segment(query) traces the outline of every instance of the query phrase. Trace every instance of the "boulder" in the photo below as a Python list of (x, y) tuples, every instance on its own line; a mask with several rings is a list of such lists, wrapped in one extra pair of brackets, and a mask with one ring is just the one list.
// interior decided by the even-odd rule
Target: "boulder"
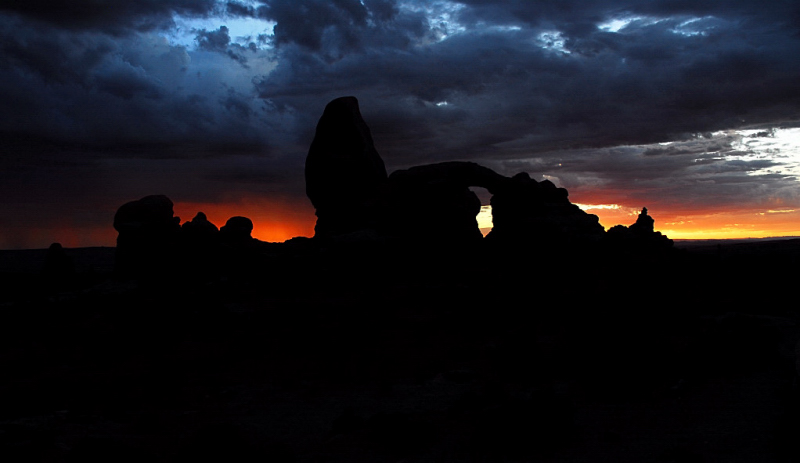
[(223, 227), (219, 231), (221, 241), (226, 244), (231, 244), (235, 245), (251, 243), (254, 239), (251, 235), (254, 226), (252, 220), (246, 217), (238, 216), (230, 218)]
[(117, 272), (125, 275), (139, 277), (163, 272), (174, 267), (176, 245), (180, 228), (180, 218), (174, 216), (172, 200), (163, 195), (151, 195), (125, 204), (119, 208), (114, 217), (114, 227), (118, 232), (115, 267)]
[(57, 279), (72, 275), (75, 271), (73, 259), (67, 255), (64, 249), (60, 243), (56, 242), (50, 245), (45, 256), (45, 262), (43, 270), (44, 274), (48, 277)]

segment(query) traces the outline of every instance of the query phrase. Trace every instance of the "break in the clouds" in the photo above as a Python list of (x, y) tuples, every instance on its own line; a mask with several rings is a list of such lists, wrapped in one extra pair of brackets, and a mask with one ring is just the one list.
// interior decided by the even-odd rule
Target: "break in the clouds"
[(800, 143), (792, 135), (800, 123), (800, 5), (793, 1), (561, 1), (219, 0), (0, 1), (0, 128), (5, 215), (37, 211), (35, 222), (93, 201), (100, 223), (122, 201), (159, 191), (178, 201), (218, 201), (238, 194), (295, 196), (302, 203), (302, 165), (317, 120), (328, 100), (343, 95), (357, 96), (388, 169), (452, 159), (475, 160), (510, 175), (520, 170), (553, 179), (586, 198), (612, 203), (649, 204), (695, 210), (773, 205), (798, 206), (797, 159)]

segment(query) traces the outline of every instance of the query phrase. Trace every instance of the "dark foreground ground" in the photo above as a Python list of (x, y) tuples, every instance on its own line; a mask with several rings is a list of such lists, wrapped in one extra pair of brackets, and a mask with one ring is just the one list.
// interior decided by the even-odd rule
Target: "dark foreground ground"
[(267, 253), (248, 265), (216, 274), (175, 275), (140, 281), (113, 277), (113, 248), (67, 249), (77, 271), (69, 277), (49, 277), (41, 272), (46, 251), (3, 251), (0, 259), (0, 461), (117, 462), (229, 461), (234, 462), (783, 462), (800, 461), (800, 413), (797, 378), (798, 307), (796, 291), (800, 240), (739, 244), (681, 245), (671, 256), (652, 258), (631, 255), (578, 258), (553, 252), (546, 255), (388, 255), (372, 250), (329, 250), (301, 253)]

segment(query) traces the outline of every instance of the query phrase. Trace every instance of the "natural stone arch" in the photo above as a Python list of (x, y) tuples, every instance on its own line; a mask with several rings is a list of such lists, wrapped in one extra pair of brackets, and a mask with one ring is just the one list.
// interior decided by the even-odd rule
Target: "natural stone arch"
[[(502, 184), (509, 179), (487, 168), (471, 162), (454, 161), (418, 166), (393, 172), (389, 177), (382, 221), (384, 234), (408, 238), (418, 237), (424, 240), (459, 243), (479, 240), (483, 238), (476, 219), (481, 207), (481, 201), (470, 188), (477, 187), (484, 188), (490, 192), (502, 189)], [(410, 215), (425, 223), (425, 235), (419, 235), (416, 225), (408, 221)]]
[(484, 238), (475, 219), (481, 208), (481, 201), (470, 188), (485, 188), (492, 196), (493, 229), (486, 238), (503, 242), (543, 242), (592, 240), (605, 233), (596, 216), (588, 214), (569, 202), (567, 192), (547, 181), (537, 182), (524, 172), (508, 178), (473, 162), (454, 161), (418, 166), (396, 171), (387, 177), (384, 164), (374, 147), (370, 131), (360, 113), (357, 100), (353, 97), (343, 97), (329, 102), (320, 120), (306, 160), (306, 190), (318, 217), (315, 236), (326, 238), (353, 234), (437, 243), (464, 243), (477, 241)]

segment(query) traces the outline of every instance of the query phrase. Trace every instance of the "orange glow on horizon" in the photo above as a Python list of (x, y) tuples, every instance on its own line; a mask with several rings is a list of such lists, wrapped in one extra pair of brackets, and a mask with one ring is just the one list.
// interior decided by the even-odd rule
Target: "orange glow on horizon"
[(252, 236), (262, 241), (271, 242), (283, 242), (292, 238), (302, 236), (309, 237), (313, 236), (316, 219), (313, 207), (309, 204), (295, 204), (259, 198), (248, 198), (224, 203), (176, 203), (174, 207), (175, 215), (180, 217), (182, 224), (190, 220), (199, 212), (205, 213), (209, 221), (213, 223), (219, 228), (225, 225), (228, 219), (235, 216), (243, 216), (252, 220), (254, 225)]
[[(734, 239), (800, 236), (800, 209), (780, 208), (757, 210), (710, 212), (709, 213), (665, 210), (656, 207), (647, 209), (655, 221), (655, 229), (672, 239)], [(204, 212), (210, 221), (221, 228), (231, 216), (244, 216), (254, 221), (253, 237), (266, 242), (283, 242), (294, 237), (313, 237), (316, 219), (313, 206), (309, 203), (274, 200), (258, 198), (246, 198), (217, 203), (176, 202), (174, 206), (175, 215), (181, 217), (181, 224), (189, 221), (200, 211)], [(115, 246), (117, 234), (110, 217), (108, 225), (79, 224), (74, 221), (57, 222), (40, 226), (8, 227), (0, 232), (0, 249), (36, 249), (47, 248), (52, 242), (58, 242), (67, 248), (102, 246)], [(642, 208), (613, 205), (581, 204), (582, 209), (589, 213), (597, 215), (601, 224), (607, 230), (618, 224), (629, 226), (634, 223)], [(491, 209), (485, 207), (478, 219), (480, 228), (485, 236), (491, 229)]]
[[(230, 217), (243, 216), (250, 218), (254, 224), (253, 237), (266, 242), (282, 242), (297, 236), (313, 237), (316, 218), (314, 208), (309, 204), (300, 204), (256, 198), (239, 199), (218, 203), (196, 203), (175, 201), (173, 208), (175, 215), (180, 218), (182, 224), (190, 220), (199, 212), (204, 212), (209, 220), (218, 227), (222, 227)], [(108, 218), (107, 224), (80, 224), (73, 220), (55, 220), (51, 223), (41, 225), (21, 224), (16, 227), (6, 227), (0, 231), (0, 250), (25, 249), (47, 249), (52, 243), (59, 242), (66, 248), (95, 247), (100, 246), (111, 247), (116, 246), (117, 232), (113, 227), (114, 208)]]

